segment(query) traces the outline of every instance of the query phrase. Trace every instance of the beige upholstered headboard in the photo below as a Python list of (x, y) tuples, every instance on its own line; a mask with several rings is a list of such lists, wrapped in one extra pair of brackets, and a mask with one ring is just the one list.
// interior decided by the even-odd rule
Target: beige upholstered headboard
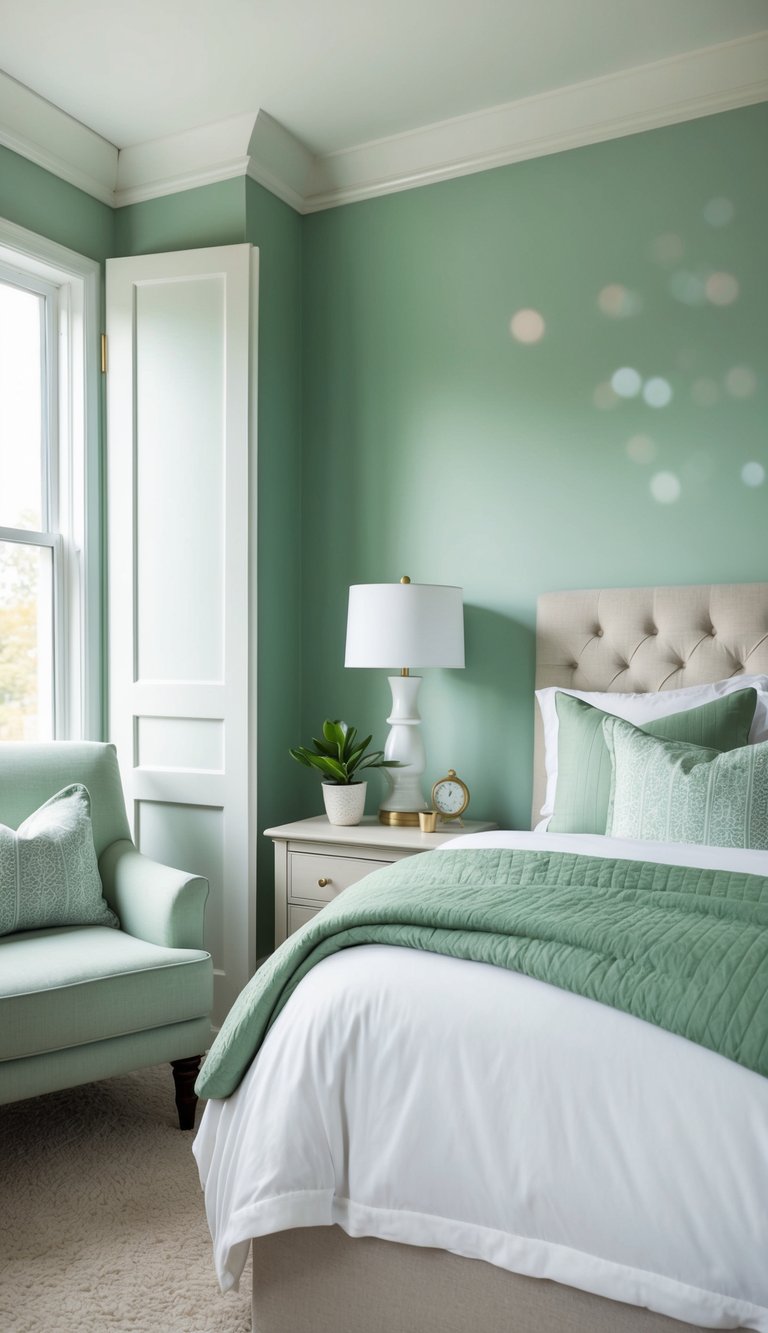
[[(535, 688), (554, 686), (594, 691), (655, 691), (711, 682), (738, 674), (768, 674), (768, 583), (553, 592), (541, 595), (538, 601)], [(537, 823), (545, 789), (541, 717), (536, 706), (534, 761), (533, 823)]]

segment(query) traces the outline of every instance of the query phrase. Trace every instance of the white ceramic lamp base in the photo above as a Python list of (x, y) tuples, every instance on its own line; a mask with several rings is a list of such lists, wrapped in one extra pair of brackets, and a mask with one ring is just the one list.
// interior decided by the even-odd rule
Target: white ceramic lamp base
[(392, 697), (392, 711), (387, 720), (391, 727), (385, 746), (385, 759), (400, 760), (403, 767), (381, 770), (390, 789), (379, 810), (379, 819), (384, 825), (419, 826), (418, 813), (429, 808), (422, 791), (421, 783), (426, 766), (425, 749), (421, 731), (421, 720), (417, 705), (417, 697), (422, 678), (418, 676), (388, 676)]

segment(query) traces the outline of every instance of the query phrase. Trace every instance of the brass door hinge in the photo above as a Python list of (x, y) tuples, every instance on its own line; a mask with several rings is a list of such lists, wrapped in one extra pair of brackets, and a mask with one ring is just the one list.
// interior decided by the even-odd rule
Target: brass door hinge
[(101, 336), (101, 370), (102, 374), (107, 374), (107, 336), (105, 332)]

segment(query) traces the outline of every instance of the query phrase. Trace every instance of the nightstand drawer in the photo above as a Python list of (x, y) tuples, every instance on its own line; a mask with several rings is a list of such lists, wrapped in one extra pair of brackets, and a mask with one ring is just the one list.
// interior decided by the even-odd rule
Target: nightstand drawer
[(315, 916), (320, 909), (289, 905), (287, 917), (288, 934), (291, 935)]
[(330, 901), (343, 890), (360, 880), (366, 875), (390, 863), (383, 861), (311, 853), (291, 852), (289, 860), (289, 875), (288, 896), (291, 901), (299, 900), (322, 904)]
[(429, 851), (448, 841), (455, 832), (479, 832), (496, 826), (472, 821), (460, 829), (440, 829), (431, 834), (424, 834), (417, 828), (380, 825), (376, 816), (366, 816), (358, 826), (334, 826), (322, 815), (267, 829), (265, 834), (273, 839), (275, 848), (275, 945), (279, 946), (287, 937), (342, 891), (375, 870), (409, 856)]

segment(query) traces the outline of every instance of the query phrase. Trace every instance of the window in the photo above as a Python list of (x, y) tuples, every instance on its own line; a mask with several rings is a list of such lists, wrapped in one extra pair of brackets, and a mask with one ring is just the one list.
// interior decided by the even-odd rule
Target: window
[(54, 688), (59, 676), (54, 664), (54, 585), (60, 581), (61, 545), (57, 540), (56, 451), (55, 417), (52, 410), (56, 394), (53, 328), (56, 299), (54, 290), (15, 285), (0, 267), (0, 740), (50, 740), (55, 734)]
[(101, 733), (99, 677), (98, 504), (98, 455), (96, 445), (95, 365), (88, 374), (88, 334), (95, 313), (98, 288), (98, 266), (0, 220), (0, 741), (42, 741), (57, 738), (98, 737)]

